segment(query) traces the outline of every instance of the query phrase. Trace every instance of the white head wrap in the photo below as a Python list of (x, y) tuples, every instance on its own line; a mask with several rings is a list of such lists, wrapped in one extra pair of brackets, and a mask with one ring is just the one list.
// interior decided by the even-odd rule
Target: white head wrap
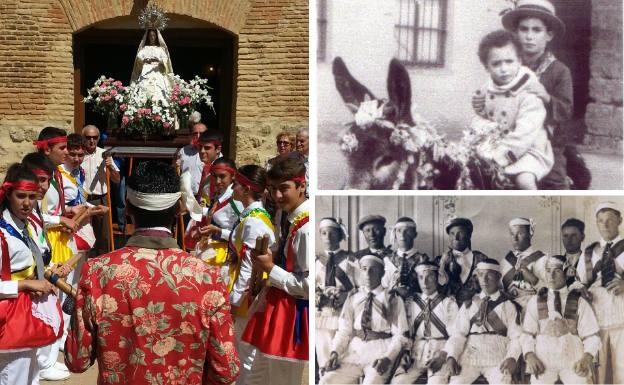
[(138, 192), (129, 187), (127, 187), (126, 195), (129, 202), (133, 205), (139, 208), (150, 211), (161, 211), (170, 208), (176, 204), (180, 198), (182, 194), (181, 192), (171, 193), (146, 193)]
[(342, 222), (341, 218), (336, 219), (332, 218), (324, 218), (320, 220), (319, 225), (319, 229), (322, 228), (327, 227), (336, 228), (340, 230), (343, 234), (344, 238), (347, 239), (348, 235), (346, 227)]
[(476, 267), (476, 269), (481, 270), (491, 270), (496, 271), (500, 273), (500, 265), (498, 262), (494, 261), (492, 262), (479, 262)]
[(423, 264), (418, 264), (415, 269), (416, 273), (421, 272), (428, 271), (430, 270), (437, 271), (439, 270), (438, 266), (437, 266), (433, 264), (421, 263)]
[(609, 201), (604, 201), (606, 202), (602, 202), (597, 205), (595, 211), (595, 215), (597, 215), (601, 210), (605, 209), (609, 209), (619, 212), (617, 213), (621, 213), (620, 209), (617, 206), (615, 202)]
[(192, 219), (197, 222), (201, 221), (203, 216), (202, 208), (196, 200), (192, 191), (191, 182), (191, 176), (190, 171), (185, 171), (180, 177), (180, 189), (181, 193), (182, 201), (189, 213), (191, 218)]
[(377, 256), (373, 255), (366, 255), (362, 257), (359, 259), (360, 264), (365, 261), (372, 261), (377, 263), (381, 265), (382, 266), (384, 266), (384, 262), (383, 259)]
[(396, 223), (393, 227), (391, 231), (391, 238), (393, 245), (397, 245), (396, 236), (396, 230), (400, 228), (413, 228), (416, 233), (417, 229), (417, 226), (415, 222), (411, 220), (403, 220), (405, 221), (400, 221)]
[(530, 234), (532, 236), (533, 236), (535, 229), (535, 223), (533, 219), (534, 218), (524, 218), (518, 217), (520, 218), (515, 218), (510, 221), (509, 223), (509, 227), (516, 226), (529, 226)]

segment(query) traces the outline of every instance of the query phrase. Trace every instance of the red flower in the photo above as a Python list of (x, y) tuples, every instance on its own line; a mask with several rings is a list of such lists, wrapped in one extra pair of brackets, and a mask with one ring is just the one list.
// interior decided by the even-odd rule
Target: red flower
[(166, 129), (170, 127), (170, 123), (166, 122), (164, 122), (163, 125), (164, 128)]
[(129, 122), (129, 117), (127, 116), (123, 116), (122, 119), (122, 125), (124, 126), (128, 124)]
[(161, 121), (161, 116), (159, 115), (155, 115), (154, 117), (154, 121)]
[(127, 107), (127, 104), (121, 104), (119, 107), (120, 111), (126, 111)]

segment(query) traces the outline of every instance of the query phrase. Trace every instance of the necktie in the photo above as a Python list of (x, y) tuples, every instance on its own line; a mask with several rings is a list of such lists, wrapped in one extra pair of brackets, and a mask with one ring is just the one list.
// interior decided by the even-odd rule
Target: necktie
[[(206, 184), (209, 179), (210, 174), (211, 166), (210, 164), (205, 164), (203, 168), (200, 180), (198, 192), (198, 196), (201, 200), (201, 198), (203, 194), (204, 185)], [(212, 196), (211, 192), (209, 192), (209, 193), (209, 197), (211, 200)]]
[(328, 287), (336, 287), (336, 274), (335, 257), (335, 253), (330, 251), (328, 254), (329, 257), (326, 265), (325, 286)]
[(362, 331), (367, 332), (372, 331), (372, 309), (373, 305), (374, 293), (369, 291), (365, 304), (363, 314), (362, 312), (361, 325)]
[(424, 320), (425, 321), (424, 328), (424, 336), (426, 337), (430, 337), (431, 335), (431, 327), (430, 318), (432, 310), (431, 305), (431, 300), (429, 297), (427, 300), (427, 305), (426, 310), (425, 308), (426, 314)]
[(605, 246), (602, 257), (601, 273), (602, 279), (602, 286), (606, 287), (609, 283), (615, 276), (616, 269), (614, 260), (610, 251), (613, 242), (608, 242)]
[(287, 240), (289, 233), (290, 223), (287, 218), (289, 216), (284, 212), (282, 212), (282, 217), (280, 221), (280, 239), (277, 257), (276, 260), (280, 263), (276, 263), (280, 266), (285, 266), (286, 256), (286, 250)]
[(562, 315), (562, 306), (561, 299), (559, 291), (554, 291), (554, 305), (555, 311)]
[(408, 282), (408, 264), (406, 258), (407, 253), (401, 253), (401, 257), (399, 261), (400, 265), (399, 272), (399, 283), (404, 286), (407, 286)]
[(479, 321), (477, 324), (480, 326), (485, 326), (487, 322), (488, 309), (488, 305), (490, 300), (490, 296), (486, 296), (483, 300), (480, 306), (479, 311), (479, 315), (478, 319)]
[(30, 250), (33, 255), (36, 265), (37, 279), (44, 279), (44, 272), (43, 270), (44, 266), (41, 251), (32, 239), (29, 234), (27, 226), (23, 230), (22, 234)]

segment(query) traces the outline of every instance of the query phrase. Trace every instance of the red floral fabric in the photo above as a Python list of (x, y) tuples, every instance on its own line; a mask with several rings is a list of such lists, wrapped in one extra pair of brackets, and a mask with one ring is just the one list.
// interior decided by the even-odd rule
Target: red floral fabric
[(97, 358), (99, 369), (98, 384), (169, 384), (173, 385), (192, 384), (230, 384), (238, 378), (239, 360), (234, 347), (234, 334), (227, 289), (220, 277), (217, 268), (209, 265), (179, 249), (152, 249), (133, 247), (127, 247), (88, 261), (83, 265), (76, 306), (65, 348), (67, 366), (74, 372), (84, 372)]

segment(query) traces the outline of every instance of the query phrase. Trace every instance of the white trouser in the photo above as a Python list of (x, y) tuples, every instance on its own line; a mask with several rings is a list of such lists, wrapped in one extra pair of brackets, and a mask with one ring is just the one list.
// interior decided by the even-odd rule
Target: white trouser
[(58, 360), (58, 356), (62, 341), (62, 338), (58, 338), (54, 343), (37, 349), (37, 360), (41, 371), (45, 370), (53, 366)]
[(302, 383), (306, 362), (302, 361), (288, 361), (280, 359), (271, 358), (259, 352), (254, 360), (251, 372), (247, 378), (247, 385), (298, 385)]
[[(363, 367), (359, 365), (345, 363), (341, 363), (339, 368), (333, 371), (326, 372), (324, 376), (320, 380), (319, 385), (332, 384), (365, 384), (369, 385), (376, 384), (385, 384), (387, 375), (380, 375), (370, 364), (363, 368)], [(359, 379), (363, 377), (362, 383)]]
[[(74, 270), (71, 271), (65, 279), (66, 282), (77, 288), (78, 284), (80, 280), (80, 274), (84, 261), (86, 257), (86, 252), (80, 252), (82, 255)], [(64, 346), (70, 324), (71, 315), (62, 312), (63, 319), (64, 325), (64, 332), (60, 342), (60, 349), (64, 350)], [(59, 300), (62, 306), (68, 295), (59, 290)]]
[(332, 340), (336, 333), (336, 330), (324, 329), (316, 329), (316, 351), (317, 361), (319, 368), (323, 368), (326, 364), (329, 358), (331, 347)]
[(241, 339), (249, 319), (248, 315), (244, 317), (234, 316), (235, 340), (235, 346), (239, 356), (240, 362), (240, 371), (239, 377), (236, 383), (238, 385), (246, 385), (247, 378), (251, 370), (256, 352), (256, 348), (251, 345), (246, 343), (241, 343)]
[(39, 367), (37, 363), (37, 349), (33, 348), (25, 351), (17, 352), (4, 352), (0, 353), (0, 385), (39, 385)]
[(482, 374), (487, 380), (489, 384), (511, 384), (511, 375), (505, 375), (500, 371), (499, 366), (485, 367), (479, 367), (466, 365), (461, 367), (461, 371), (459, 375), (450, 377), (449, 384), (471, 384)]
[(599, 354), (599, 376), (598, 383), (603, 383), (624, 384), (624, 328), (615, 328), (600, 331), (602, 345)]
[(563, 384), (587, 384), (587, 378), (578, 376), (573, 369), (566, 369), (557, 371), (555, 370), (550, 370), (546, 369), (545, 372), (539, 375), (536, 379), (535, 375), (531, 375), (531, 379), (530, 380), (531, 384), (554, 384), (559, 378)]
[(391, 381), (392, 384), (412, 384), (426, 371), (429, 384), (447, 384), (449, 378), (448, 367), (445, 363), (440, 370), (434, 374), (426, 368), (426, 363), (436, 355), (444, 346), (446, 340), (442, 339), (421, 339), (418, 336), (412, 347), (411, 357), (414, 361), (411, 367), (407, 371), (401, 366), (398, 367)]

